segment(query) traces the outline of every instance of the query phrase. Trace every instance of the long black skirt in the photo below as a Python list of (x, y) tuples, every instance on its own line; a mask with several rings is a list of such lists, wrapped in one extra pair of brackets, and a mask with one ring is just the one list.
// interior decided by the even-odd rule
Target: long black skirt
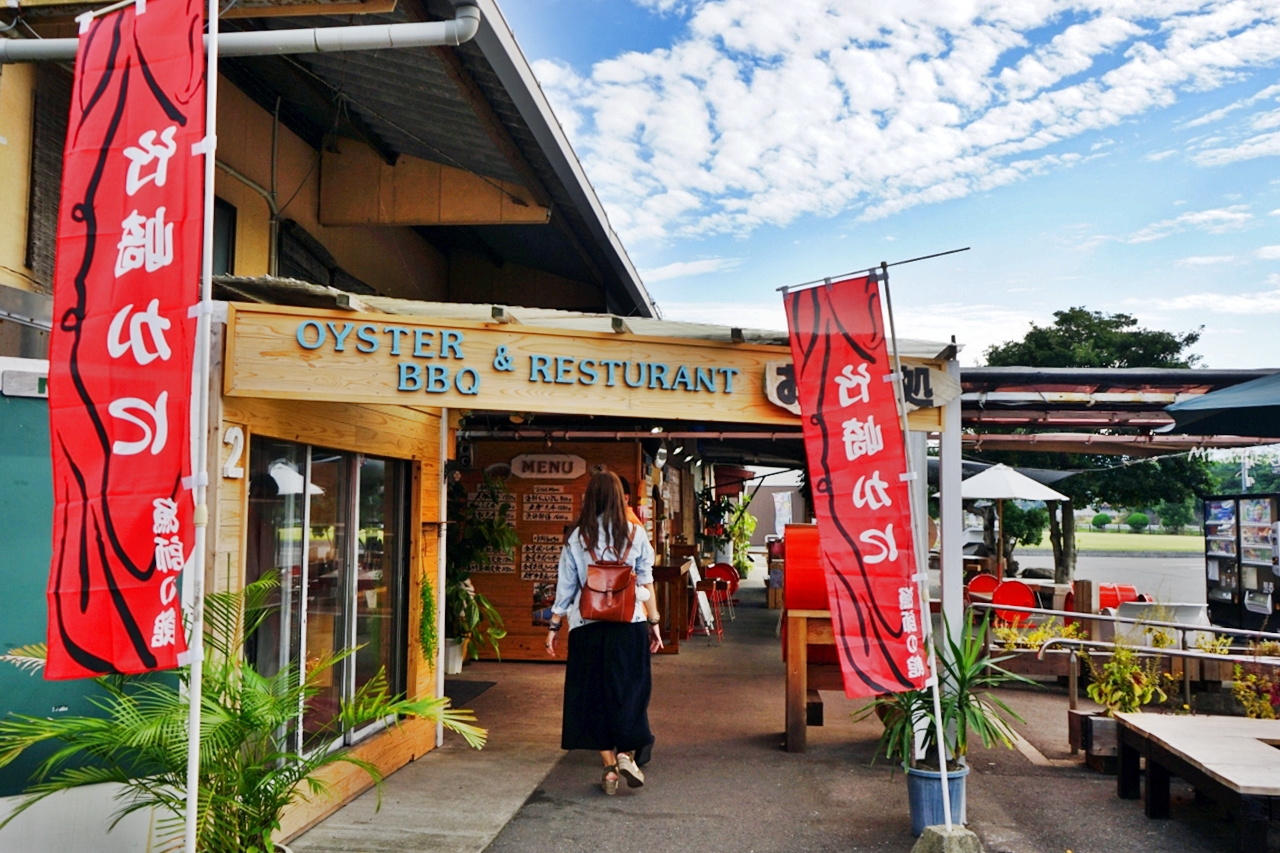
[(630, 623), (593, 622), (569, 631), (562, 729), (562, 749), (575, 749), (631, 751), (650, 745), (655, 740), (649, 728), (647, 712), (651, 691), (651, 667), (649, 645), (649, 626), (646, 622)]

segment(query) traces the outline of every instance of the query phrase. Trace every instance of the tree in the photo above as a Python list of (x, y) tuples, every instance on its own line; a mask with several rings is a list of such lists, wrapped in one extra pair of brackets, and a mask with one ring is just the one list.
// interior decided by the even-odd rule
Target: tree
[(1181, 533), (1183, 527), (1191, 524), (1194, 520), (1194, 512), (1190, 499), (1179, 502), (1173, 501), (1162, 501), (1157, 505), (1156, 510), (1162, 526), (1166, 532)]
[(1147, 367), (1158, 368), (1187, 368), (1199, 362), (1199, 357), (1185, 352), (1202, 337), (1199, 330), (1179, 334), (1137, 327), (1137, 318), (1130, 315), (1089, 311), (1081, 306), (1055, 312), (1052, 326), (1033, 326), (1023, 339), (989, 347), (986, 352), (987, 366), (1083, 367), (1114, 368)]
[(1149, 525), (1150, 519), (1144, 512), (1136, 511), (1131, 513), (1126, 517), (1125, 522), (1134, 533), (1142, 533)]
[[(1100, 503), (1115, 506), (1150, 506), (1163, 500), (1182, 501), (1212, 489), (1205, 460), (1171, 456), (1156, 460), (1136, 460), (1124, 457), (1060, 453), (988, 452), (981, 454), (982, 460), (1035, 468), (1075, 469), (1082, 472), (1053, 484), (1053, 488), (1071, 499), (1065, 502), (1048, 501), (1049, 538), (1054, 550), (1054, 581), (1069, 583), (1076, 568), (1074, 507)], [(1187, 351), (1200, 340), (1200, 330), (1180, 334), (1138, 327), (1138, 319), (1128, 314), (1109, 314), (1080, 307), (1055, 312), (1052, 326), (1032, 326), (1022, 340), (1003, 343), (986, 350), (987, 364), (992, 367), (1190, 367), (1201, 362), (1199, 357)]]
[(1038, 544), (1042, 540), (1045, 528), (1049, 521), (1049, 515), (1046, 509), (1040, 508), (1021, 509), (1014, 501), (1006, 501), (1002, 511), (1004, 558), (1005, 564), (1008, 565), (1016, 545), (1020, 544), (1029, 546)]
[(1105, 529), (1107, 525), (1111, 524), (1113, 520), (1111, 516), (1105, 513), (1098, 513), (1091, 519), (1091, 525), (1097, 530), (1101, 531)]

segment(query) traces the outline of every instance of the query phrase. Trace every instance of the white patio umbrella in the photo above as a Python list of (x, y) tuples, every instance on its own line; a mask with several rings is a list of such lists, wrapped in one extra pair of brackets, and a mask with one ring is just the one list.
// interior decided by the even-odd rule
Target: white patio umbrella
[[(997, 464), (961, 482), (961, 495), (964, 500), (979, 499), (996, 500), (1001, 540), (1003, 537), (1003, 500), (1069, 500), (1065, 496), (1003, 464)], [(997, 549), (997, 570), (999, 575), (1003, 576), (1003, 547), (1001, 542)]]

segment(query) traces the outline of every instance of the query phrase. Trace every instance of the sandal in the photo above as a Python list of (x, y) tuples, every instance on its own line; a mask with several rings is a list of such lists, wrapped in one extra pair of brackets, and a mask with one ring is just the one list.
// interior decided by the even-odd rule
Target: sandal
[[(601, 786), (605, 794), (609, 796), (616, 795), (619, 786), (618, 769), (618, 764), (605, 766), (602, 778)], [(609, 774), (613, 774), (613, 779), (609, 778)]]
[(645, 785), (645, 779), (644, 774), (637, 765), (631, 753), (620, 753), (617, 755), (619, 772), (626, 778), (628, 786), (632, 788), (637, 788)]

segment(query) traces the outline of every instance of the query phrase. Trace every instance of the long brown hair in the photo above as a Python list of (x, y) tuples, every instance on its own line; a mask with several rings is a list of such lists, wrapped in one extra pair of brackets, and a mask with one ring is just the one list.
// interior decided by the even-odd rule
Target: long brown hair
[[(613, 547), (620, 558), (622, 549), (630, 536), (630, 527), (626, 516), (624, 492), (619, 477), (612, 472), (602, 471), (592, 477), (586, 489), (576, 527), (584, 542), (589, 553), (601, 558), (605, 549)], [(602, 543), (599, 539), (601, 523), (607, 540)]]

